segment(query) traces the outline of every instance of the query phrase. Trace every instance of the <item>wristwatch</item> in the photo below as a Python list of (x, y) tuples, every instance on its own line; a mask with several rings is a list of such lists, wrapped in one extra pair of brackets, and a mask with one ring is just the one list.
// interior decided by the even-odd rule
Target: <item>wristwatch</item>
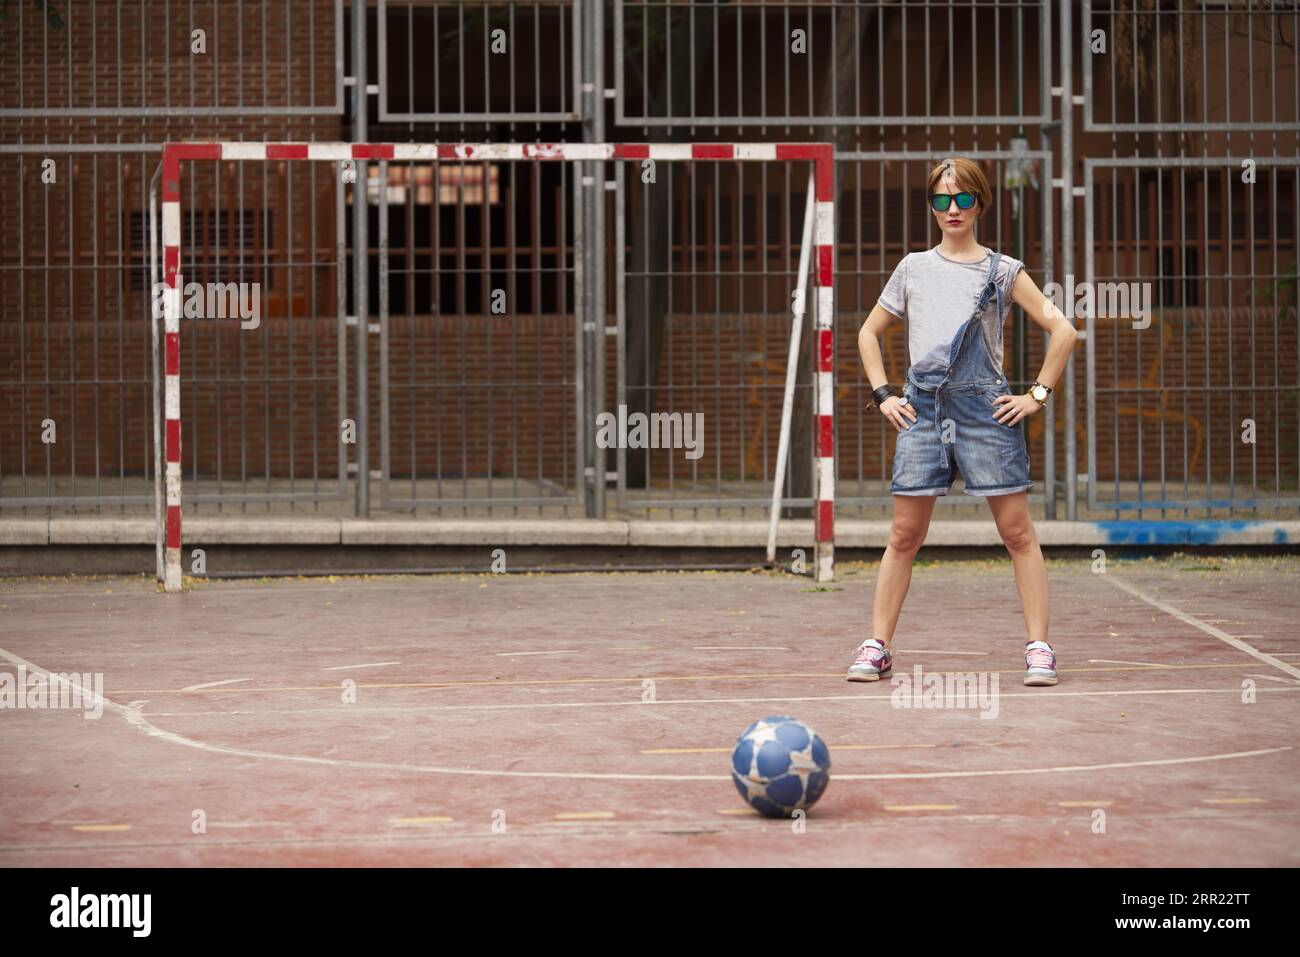
[(1043, 406), (1046, 402), (1048, 397), (1052, 390), (1051, 388), (1035, 380), (1029, 391), (1031, 396)]

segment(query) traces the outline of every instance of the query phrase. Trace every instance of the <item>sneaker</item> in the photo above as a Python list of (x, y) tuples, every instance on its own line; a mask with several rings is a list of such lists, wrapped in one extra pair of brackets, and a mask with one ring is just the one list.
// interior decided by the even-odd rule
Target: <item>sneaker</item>
[(848, 668), (847, 681), (875, 681), (891, 673), (892, 665), (892, 654), (878, 639), (869, 639), (860, 646), (855, 662)]
[(1055, 655), (1050, 645), (1042, 641), (1033, 641), (1026, 646), (1026, 661), (1027, 669), (1024, 680), (1024, 686), (1049, 686), (1056, 685), (1058, 680), (1057, 676)]

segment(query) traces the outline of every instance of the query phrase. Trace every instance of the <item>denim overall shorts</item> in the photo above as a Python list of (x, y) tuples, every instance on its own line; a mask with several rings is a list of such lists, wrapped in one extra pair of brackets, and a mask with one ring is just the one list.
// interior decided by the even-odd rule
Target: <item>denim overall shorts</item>
[(1002, 255), (995, 253), (975, 312), (956, 333), (951, 345), (947, 373), (915, 373), (909, 368), (903, 397), (918, 417), (898, 434), (893, 466), (891, 492), (897, 495), (946, 495), (960, 469), (966, 494), (980, 496), (1012, 494), (1031, 488), (1028, 449), (1020, 425), (1009, 426), (996, 421), (994, 398), (1011, 393), (1004, 374), (993, 362), (980, 318), (992, 295), (996, 297), (997, 316), (1002, 317), (1003, 296), (994, 279)]

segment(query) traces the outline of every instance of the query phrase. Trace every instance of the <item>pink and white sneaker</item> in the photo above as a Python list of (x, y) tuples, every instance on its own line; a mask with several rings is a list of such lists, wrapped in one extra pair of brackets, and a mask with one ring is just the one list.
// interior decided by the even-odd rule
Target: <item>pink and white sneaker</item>
[(1026, 644), (1026, 664), (1027, 668), (1024, 680), (1025, 686), (1055, 686), (1058, 682), (1054, 652), (1049, 644), (1043, 641), (1034, 641)]
[(847, 681), (875, 681), (890, 674), (892, 669), (892, 653), (878, 640), (873, 638), (866, 641), (859, 647), (855, 661), (848, 670)]

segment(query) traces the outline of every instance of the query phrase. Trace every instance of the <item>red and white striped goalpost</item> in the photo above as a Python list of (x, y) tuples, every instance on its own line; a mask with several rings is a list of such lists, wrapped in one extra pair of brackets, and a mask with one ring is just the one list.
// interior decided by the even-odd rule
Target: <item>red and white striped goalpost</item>
[(180, 392), (180, 325), (182, 290), (178, 285), (181, 251), (181, 165), (183, 161), (354, 160), (465, 160), (607, 161), (611, 160), (702, 161), (811, 161), (815, 186), (815, 275), (817, 286), (817, 309), (814, 327), (815, 399), (814, 577), (820, 582), (833, 579), (834, 485), (833, 371), (834, 367), (834, 177), (833, 146), (825, 143), (599, 144), (473, 144), (277, 143), (217, 142), (213, 143), (168, 143), (162, 152), (162, 240), (164, 345), (165, 497), (163, 583), (168, 593), (182, 590), (182, 497)]

